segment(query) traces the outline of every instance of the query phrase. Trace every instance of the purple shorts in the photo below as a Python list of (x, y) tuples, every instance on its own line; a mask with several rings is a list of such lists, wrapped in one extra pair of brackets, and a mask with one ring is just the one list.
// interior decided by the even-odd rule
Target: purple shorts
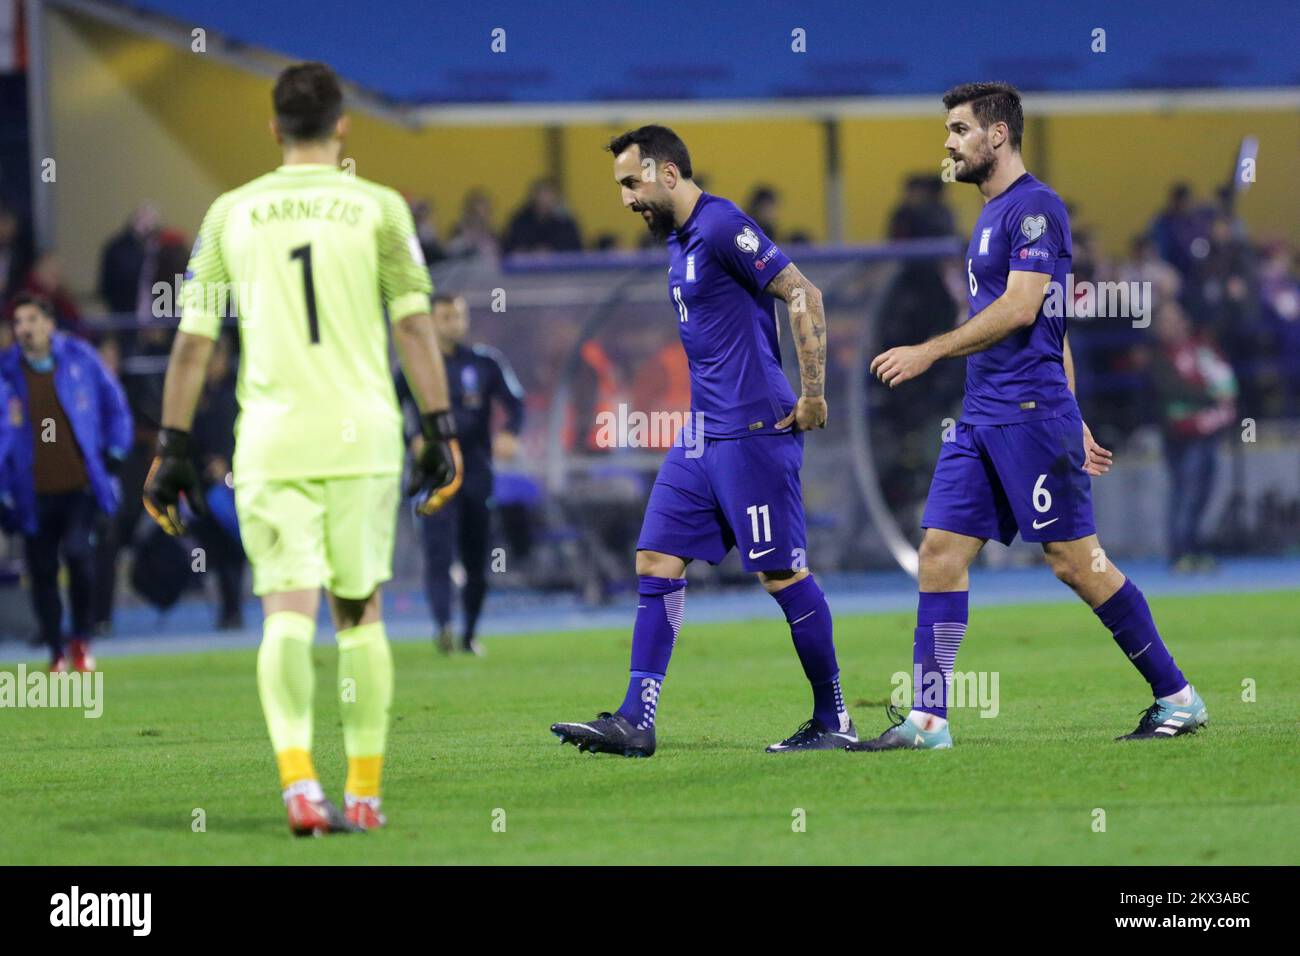
[(938, 458), (921, 523), (923, 528), (934, 528), (983, 539), (996, 539), (1009, 546), (1018, 532), (1026, 542), (1071, 541), (1095, 533), (1089, 477), (1084, 469), (1082, 419), (1073, 411), (1057, 417), (1028, 422), (992, 425), (957, 424), (954, 440), (945, 443)]
[(704, 441), (702, 455), (688, 458), (687, 449), (677, 444), (668, 451), (651, 491), (636, 549), (650, 550), (687, 559), (701, 559), (717, 565), (734, 546), (739, 547), (742, 564), (746, 571), (771, 571), (806, 568), (806, 534), (800, 477), (803, 453), (803, 436), (797, 433)]

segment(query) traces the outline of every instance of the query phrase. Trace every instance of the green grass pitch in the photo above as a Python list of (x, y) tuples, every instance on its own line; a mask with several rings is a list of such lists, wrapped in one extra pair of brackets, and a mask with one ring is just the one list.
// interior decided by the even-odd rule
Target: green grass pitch
[[(627, 631), (593, 631), (490, 640), (487, 659), (442, 659), (423, 643), (396, 643), (397, 689), (385, 778), (387, 831), (306, 841), (289, 837), (256, 693), (252, 651), (103, 659), (105, 710), (97, 721), (63, 710), (1, 710), (4, 823), (1, 864), (306, 864), (310, 863), (481, 864), (1294, 864), (1300, 861), (1300, 641), (1300, 592), (1155, 599), (1155, 615), (1175, 654), (1210, 706), (1210, 725), (1202, 734), (1167, 741), (1116, 743), (1111, 738), (1132, 729), (1147, 701), (1145, 686), (1088, 610), (1077, 603), (975, 609), (958, 670), (999, 672), (1000, 712), (995, 719), (955, 710), (952, 752), (764, 754), (763, 746), (788, 734), (807, 714), (811, 700), (784, 623), (775, 613), (754, 622), (692, 625), (687, 617), (661, 701), (659, 753), (649, 761), (579, 754), (549, 735), (551, 721), (585, 719), (621, 700), (630, 639)], [(861, 734), (880, 733), (893, 673), (910, 668), (911, 614), (841, 616), (835, 625), (845, 692)], [(317, 639), (316, 763), (328, 793), (340, 800), (344, 761), (333, 691), (335, 652)], [(1255, 681), (1256, 701), (1243, 701), (1243, 680)], [(194, 832), (195, 809), (202, 809), (206, 830)], [(1095, 832), (1096, 809), (1105, 811), (1105, 832)]]

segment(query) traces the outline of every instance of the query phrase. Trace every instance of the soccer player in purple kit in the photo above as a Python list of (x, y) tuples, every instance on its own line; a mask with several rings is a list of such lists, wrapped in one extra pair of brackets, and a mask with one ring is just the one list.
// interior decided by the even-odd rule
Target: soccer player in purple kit
[[(858, 739), (842, 699), (828, 602), (806, 565), (806, 536), (799, 471), (802, 463), (803, 431), (825, 426), (825, 323), (820, 292), (750, 218), (728, 200), (703, 192), (693, 180), (690, 156), (684, 142), (667, 127), (650, 125), (623, 133), (608, 143), (624, 206), (641, 216), (652, 234), (669, 242), (668, 292), (690, 368), (692, 422), (703, 429), (686, 442), (681, 435), (665, 457), (648, 502), (637, 546), (638, 612), (634, 623), (629, 684), (621, 707), (587, 722), (552, 724), (553, 734), (585, 751), (648, 757), (654, 753), (656, 712), (669, 660), (683, 618), (687, 563), (698, 558), (716, 564), (737, 546), (745, 569), (755, 573), (783, 611), (814, 698), (813, 716), (768, 752), (838, 749)], [(802, 394), (797, 400), (781, 367), (775, 299), (786, 301), (800, 366)]]
[(953, 664), (967, 626), (969, 567), (989, 537), (1009, 545), (1018, 531), (1026, 541), (1040, 542), (1051, 570), (1090, 606), (1152, 689), (1155, 702), (1146, 709), (1136, 730), (1118, 739), (1158, 739), (1192, 733), (1207, 722), (1206, 704), (1180, 672), (1159, 634), (1141, 590), (1106, 559), (1095, 534), (1089, 476), (1108, 472), (1112, 454), (1095, 443), (1074, 398), (1074, 376), (1062, 310), (1044, 306), (1054, 292), (1058, 297), (1071, 268), (1072, 248), (1068, 217), (1060, 197), (1026, 171), (1020, 153), (1023, 119), (1019, 93), (1006, 83), (974, 83), (955, 87), (944, 96), (948, 149), (957, 181), (976, 184), (986, 201), (966, 253), (970, 319), (955, 329), (921, 344), (892, 348), (873, 358), (870, 371), (891, 389), (919, 376), (940, 359), (968, 356), (963, 413), (954, 437), (940, 451), (921, 524), (918, 618), (914, 636), (914, 705), (905, 719), (890, 707), (892, 726), (877, 738), (848, 745), (848, 750), (936, 749), (952, 747), (946, 709)]

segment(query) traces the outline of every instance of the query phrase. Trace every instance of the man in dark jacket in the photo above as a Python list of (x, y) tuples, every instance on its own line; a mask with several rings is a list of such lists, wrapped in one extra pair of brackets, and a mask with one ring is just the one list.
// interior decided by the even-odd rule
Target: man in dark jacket
[(160, 217), (157, 209), (152, 203), (143, 203), (134, 211), (129, 222), (105, 244), (101, 256), (99, 283), (99, 292), (109, 310), (116, 314), (148, 315), (159, 247)]
[(217, 626), (220, 630), (242, 630), (243, 571), (246, 563), (234, 510), (232, 463), (235, 443), (235, 425), (238, 414), (235, 379), (236, 371), (231, 339), (223, 334), (216, 339), (191, 429), (191, 461), (204, 486), (207, 511), (194, 519), (191, 528), (205, 550), (207, 568), (215, 577), (218, 601)]
[[(504, 356), (487, 346), (467, 346), (469, 327), (468, 309), (463, 297), (440, 294), (433, 297), (433, 327), (444, 360), (463, 461), (463, 483), (458, 494), (439, 511), (418, 520), (425, 558), (425, 590), (437, 626), (436, 642), (444, 654), (452, 651), (450, 569), (457, 554), (466, 573), (462, 597), (464, 616), (460, 649), (477, 655), (483, 652), (475, 637), (477, 622), (487, 592), (487, 571), (490, 536), (490, 500), (493, 489), (492, 457), (513, 458), (524, 415), (523, 390)], [(397, 391), (408, 423), (419, 420), (405, 379), (398, 376)], [(494, 441), (491, 428), (494, 401), (505, 409), (505, 422)], [(423, 439), (416, 427), (407, 426), (407, 437), (413, 456), (418, 459)]]
[(557, 186), (549, 180), (542, 179), (534, 183), (527, 201), (516, 213), (510, 222), (504, 242), (505, 253), (579, 251), (582, 247), (580, 231), (576, 222), (566, 209)]
[(114, 476), (132, 439), (132, 423), (124, 394), (91, 345), (56, 330), (53, 308), (41, 298), (20, 295), (13, 309), (15, 344), (0, 355), (0, 373), (10, 393), (6, 412), (13, 435), (6, 467), (0, 521), (9, 530), (22, 532), (34, 607), (43, 639), (51, 651), (51, 670), (67, 670), (62, 627), (63, 610), (58, 587), (60, 556), (68, 568), (73, 637), (66, 647), (76, 670), (94, 670), (86, 639), (90, 635), (94, 568), (93, 530), (97, 510), (112, 515), (121, 501), (120, 487)]

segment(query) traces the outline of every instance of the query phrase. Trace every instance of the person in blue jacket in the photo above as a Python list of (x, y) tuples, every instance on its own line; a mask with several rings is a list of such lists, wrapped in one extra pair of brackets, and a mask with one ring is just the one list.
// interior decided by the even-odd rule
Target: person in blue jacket
[[(33, 604), (42, 637), (51, 652), (51, 670), (94, 670), (87, 641), (92, 627), (91, 605), (94, 569), (94, 529), (97, 510), (112, 515), (121, 502), (121, 490), (115, 475), (132, 441), (132, 421), (124, 393), (89, 343), (57, 331), (52, 306), (40, 297), (20, 295), (13, 304), (14, 345), (0, 354), (0, 377), (7, 387), (6, 418), (11, 435), (0, 504), (0, 524), (23, 535)], [(71, 629), (65, 652), (62, 603), (58, 585), (60, 558), (68, 569)]]
[[(11, 420), (11, 400), (14, 396), (5, 379), (0, 376), (0, 515), (12, 506), (11, 483), (12, 485), (10, 454), (17, 429)], [(20, 407), (15, 407), (12, 411), (20, 413)]]

